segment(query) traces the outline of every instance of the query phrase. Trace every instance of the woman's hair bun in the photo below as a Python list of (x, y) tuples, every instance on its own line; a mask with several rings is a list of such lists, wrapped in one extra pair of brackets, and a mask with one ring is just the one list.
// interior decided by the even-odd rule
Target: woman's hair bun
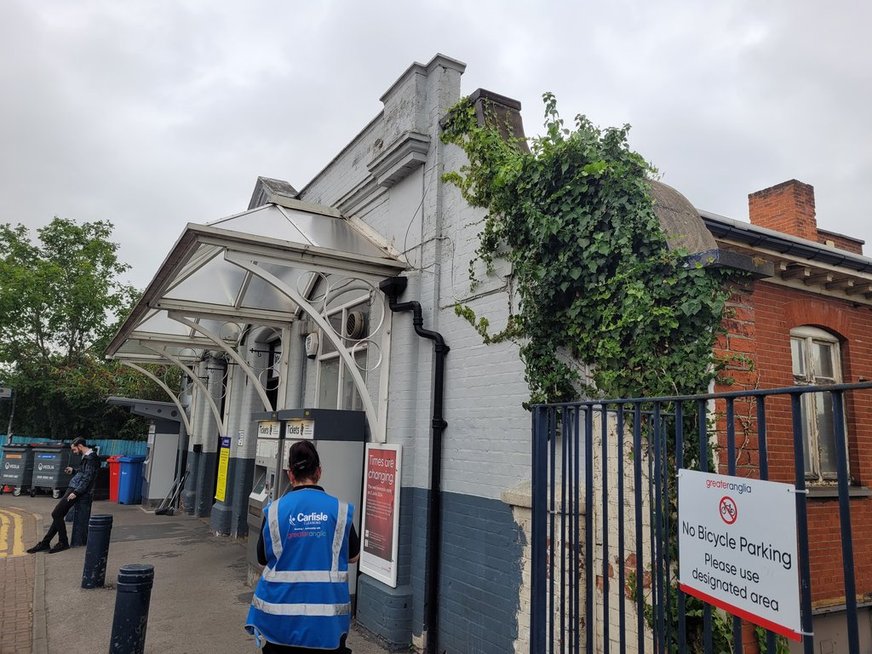
[(312, 477), (320, 466), (320, 459), (317, 451), (311, 441), (305, 440), (294, 443), (290, 449), (288, 465), (293, 472), (295, 477), (306, 478)]

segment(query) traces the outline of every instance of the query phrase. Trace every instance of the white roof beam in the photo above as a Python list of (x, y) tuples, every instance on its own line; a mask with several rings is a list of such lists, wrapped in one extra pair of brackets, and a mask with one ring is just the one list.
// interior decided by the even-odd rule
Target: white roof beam
[(207, 329), (178, 312), (168, 312), (169, 317), (189, 327), (193, 330), (200, 333), (214, 343), (237, 363), (247, 376), (252, 383), (254, 389), (258, 394), (262, 402), (265, 411), (273, 411), (272, 405), (267, 396), (263, 385), (255, 372), (239, 354), (236, 350), (228, 346), (219, 336), (215, 335)]
[(227, 436), (226, 425), (216, 404), (208, 388), (194, 371), (183, 363), (180, 359), (163, 350), (159, 350), (146, 345), (145, 347), (171, 362), (181, 369), (201, 391), (209, 404), (219, 429), (220, 436)]
[(171, 399), (180, 411), (180, 417), (184, 424), (186, 429), (189, 434), (193, 433), (188, 416), (177, 395), (167, 386), (165, 382), (149, 371), (130, 361), (125, 360), (121, 360), (121, 363), (145, 375), (159, 385)]

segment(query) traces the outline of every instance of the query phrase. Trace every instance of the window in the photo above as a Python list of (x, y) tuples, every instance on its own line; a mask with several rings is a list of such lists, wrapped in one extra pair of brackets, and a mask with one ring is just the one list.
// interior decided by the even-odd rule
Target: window
[(278, 408), (278, 394), (280, 375), (280, 365), (282, 353), (281, 340), (279, 339), (268, 342), (268, 357), (266, 375), (265, 391), (273, 409), (274, 410)]
[[(356, 389), (352, 378), (342, 361), (336, 348), (325, 335), (321, 333), (319, 341), (317, 395), (319, 408), (361, 410), (363, 403)], [(368, 329), (370, 299), (368, 294), (363, 297), (359, 296), (346, 304), (328, 310), (325, 317), (335, 331), (341, 338), (346, 350), (350, 352), (362, 377), (366, 379), (367, 344), (365, 340)]]
[[(805, 472), (807, 478), (820, 481), (836, 480), (837, 472), (832, 397), (830, 393), (810, 393), (802, 396), (802, 410), (805, 456)], [(810, 385), (838, 383), (842, 382), (839, 342), (833, 335), (814, 327), (800, 327), (791, 331), (791, 348), (794, 383), (798, 385)]]

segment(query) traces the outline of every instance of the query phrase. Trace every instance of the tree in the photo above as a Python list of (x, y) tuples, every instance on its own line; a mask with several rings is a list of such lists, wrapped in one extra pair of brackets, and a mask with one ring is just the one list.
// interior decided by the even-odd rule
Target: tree
[[(56, 217), (46, 226), (36, 230), (36, 242), (25, 225), (0, 224), (0, 382), (14, 388), (17, 396), (14, 431), (55, 438), (69, 438), (77, 435), (98, 436), (131, 428), (141, 430), (141, 424), (129, 423), (130, 417), (126, 412), (106, 404), (107, 394), (123, 394), (133, 384), (143, 384), (120, 370), (117, 364), (100, 360), (100, 352), (118, 323), (137, 298), (137, 290), (119, 280), (130, 267), (118, 259), (118, 244), (111, 241), (113, 226), (109, 221), (77, 222)], [(8, 415), (9, 403), (4, 403), (0, 410)]]

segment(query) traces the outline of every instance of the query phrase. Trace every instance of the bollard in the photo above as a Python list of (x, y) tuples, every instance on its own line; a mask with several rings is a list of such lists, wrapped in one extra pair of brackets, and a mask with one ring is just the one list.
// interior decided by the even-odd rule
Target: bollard
[(144, 650), (149, 606), (154, 574), (154, 566), (147, 564), (131, 564), (123, 566), (119, 571), (117, 583), (116, 600), (109, 654), (143, 654)]
[(90, 517), (81, 588), (90, 589), (104, 586), (113, 517), (112, 515), (95, 515)]
[(88, 542), (92, 504), (93, 497), (91, 493), (86, 493), (85, 495), (77, 499), (72, 510), (68, 515), (72, 514), (73, 518), (73, 523), (71, 532), (70, 543), (71, 547), (75, 547), (86, 546)]

